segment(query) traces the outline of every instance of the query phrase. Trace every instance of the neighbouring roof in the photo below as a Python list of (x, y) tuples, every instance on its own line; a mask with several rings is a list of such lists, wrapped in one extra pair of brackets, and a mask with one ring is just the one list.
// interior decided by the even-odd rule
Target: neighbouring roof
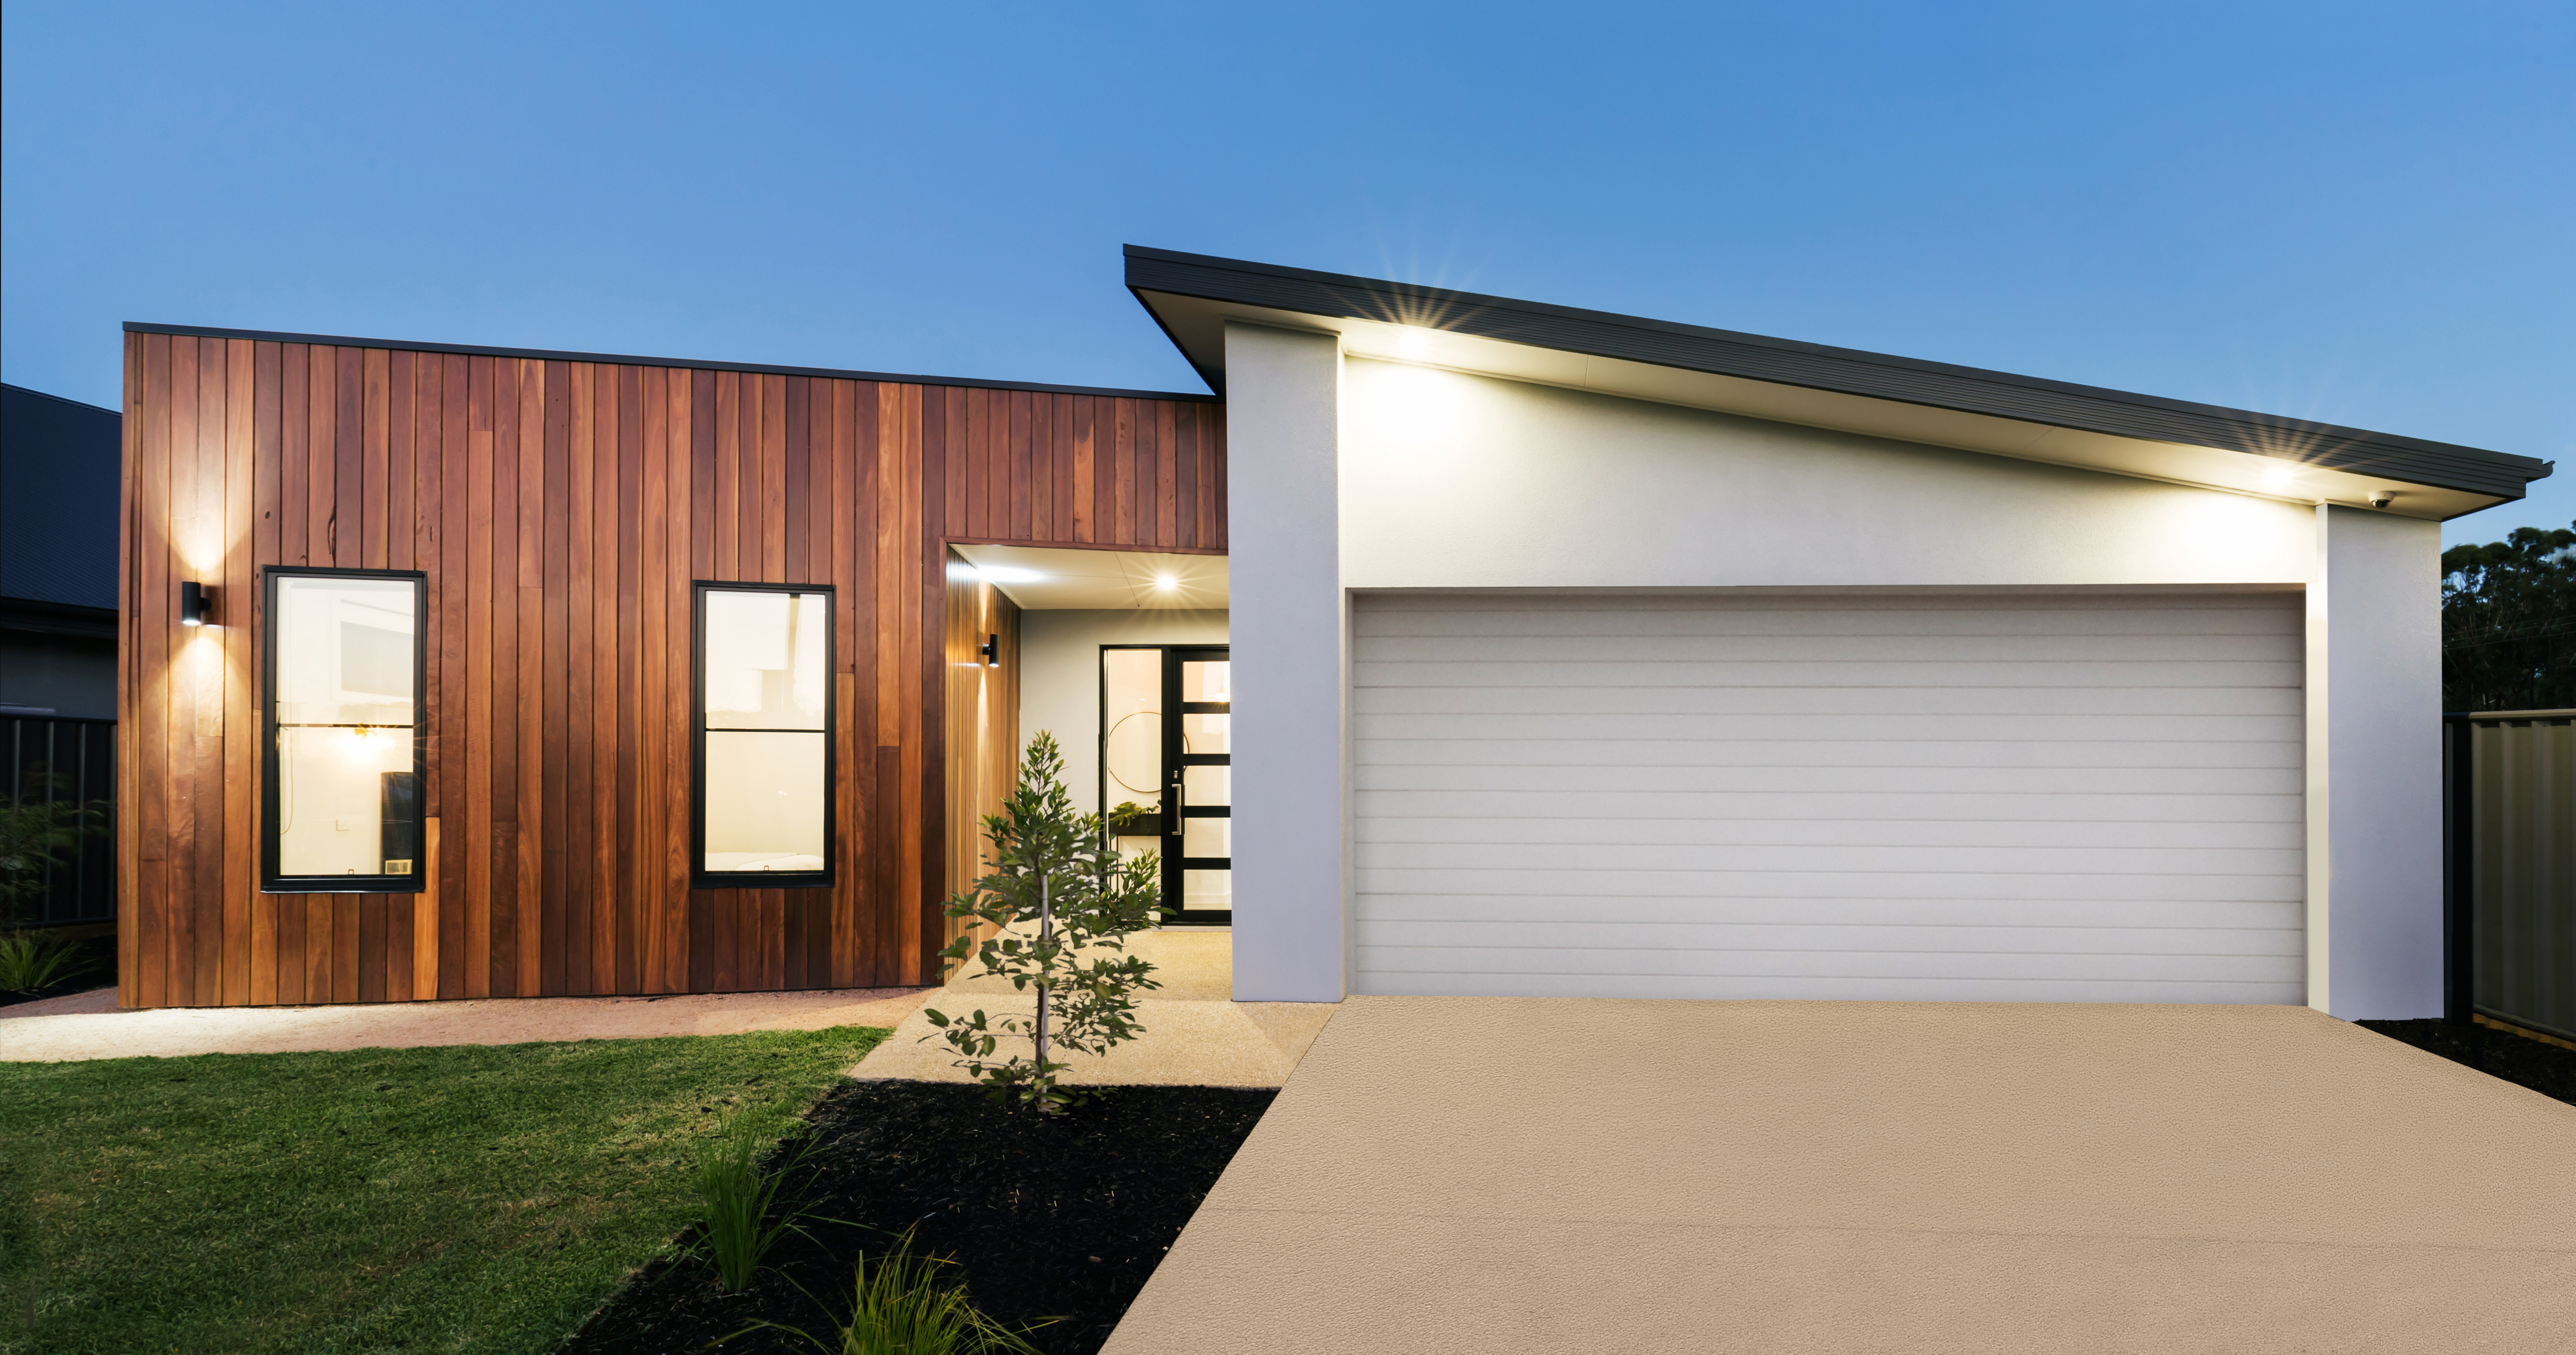
[(1209, 403), (1218, 397), (1199, 394), (963, 378), (754, 363), (709, 361), (571, 351), (472, 345), (236, 329), (129, 321), (122, 326), (125, 332), (498, 357), (505, 358), (754, 373), (876, 382)]
[(0, 598), (48, 605), (38, 608), (113, 609), (117, 606), (122, 433), (119, 412), (13, 385), (0, 385)]
[(1224, 323), (1233, 320), (1333, 331), (1350, 353), (2224, 489), (2301, 502), (2367, 503), (2374, 493), (2397, 492), (2389, 512), (2445, 519), (2523, 496), (2526, 483), (2550, 475), (2552, 463), (2535, 458), (2186, 401), (1605, 312), (1130, 245), (1125, 249), (1127, 285), (1214, 390), (1225, 391)]

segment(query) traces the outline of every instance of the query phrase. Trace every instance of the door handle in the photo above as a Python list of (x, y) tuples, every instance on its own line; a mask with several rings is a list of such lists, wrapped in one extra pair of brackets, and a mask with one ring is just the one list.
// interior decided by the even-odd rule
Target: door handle
[(1169, 809), (1167, 820), (1167, 835), (1177, 838), (1181, 836), (1184, 802), (1184, 787), (1183, 774), (1176, 771), (1172, 777), (1166, 798)]

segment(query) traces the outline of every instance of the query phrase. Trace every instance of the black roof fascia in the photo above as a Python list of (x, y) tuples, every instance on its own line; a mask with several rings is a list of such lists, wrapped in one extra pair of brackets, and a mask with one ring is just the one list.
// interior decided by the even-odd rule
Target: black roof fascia
[(122, 326), (126, 332), (294, 343), (526, 359), (754, 373), (892, 383), (1208, 403), (1220, 402), (1215, 395), (976, 379), (739, 362), (717, 362), (630, 355), (391, 340), (300, 333), (245, 330), (128, 321)]
[[(1143, 294), (1156, 292), (1312, 315), (1422, 326), (1523, 345), (2140, 439), (2199, 446), (2508, 499), (2523, 497), (2525, 483), (2548, 476), (2554, 463), (2534, 458), (2235, 409), (1954, 365), (1543, 303), (1129, 245), (1125, 247), (1127, 287), (1153, 313)], [(1184, 351), (1213, 389), (1223, 394), (1223, 376)]]

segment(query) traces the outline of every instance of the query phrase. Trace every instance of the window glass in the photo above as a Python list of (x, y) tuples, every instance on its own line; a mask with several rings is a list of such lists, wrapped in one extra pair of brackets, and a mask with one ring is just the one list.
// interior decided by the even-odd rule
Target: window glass
[(420, 783), (415, 733), (420, 652), (419, 583), (413, 579), (285, 574), (272, 576), (269, 661), (272, 684), (274, 875), (280, 879), (387, 879), (396, 885), (422, 877)]
[(822, 591), (731, 590), (708, 586), (702, 599), (702, 872), (717, 875), (812, 875), (827, 872), (830, 864), (831, 595)]

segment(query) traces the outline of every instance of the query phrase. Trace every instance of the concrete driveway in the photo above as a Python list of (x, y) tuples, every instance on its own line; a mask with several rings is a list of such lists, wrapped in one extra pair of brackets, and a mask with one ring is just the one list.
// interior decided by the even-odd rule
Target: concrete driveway
[(2576, 1349), (2576, 1109), (2302, 1008), (1359, 998), (1344, 1003), (1107, 1344), (1108, 1355), (1420, 1351), (2524, 1351)]

